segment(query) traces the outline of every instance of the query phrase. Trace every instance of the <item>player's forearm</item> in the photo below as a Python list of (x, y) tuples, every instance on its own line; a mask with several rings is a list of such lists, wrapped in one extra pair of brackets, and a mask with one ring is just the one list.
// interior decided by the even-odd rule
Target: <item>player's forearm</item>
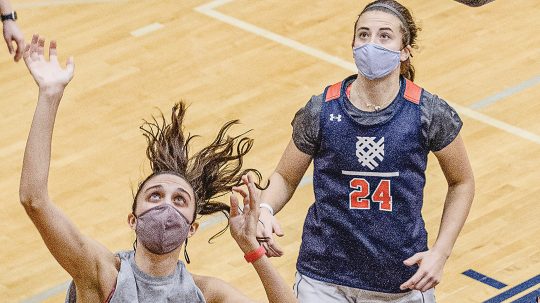
[(39, 96), (28, 138), (25, 150), (19, 192), (21, 203), (26, 206), (37, 207), (40, 202), (45, 201), (48, 196), (48, 192), (47, 188), (51, 153), (51, 143), (53, 130), (56, 114), (63, 92), (59, 90), (48, 90), (40, 89)]
[(266, 292), (269, 303), (281, 303), (298, 302), (294, 295), (290, 287), (279, 273), (276, 268), (272, 265), (270, 261), (266, 256), (262, 256), (261, 258), (253, 263), (253, 265), (259, 276), (262, 282)]
[(455, 185), (450, 185), (447, 193), (443, 212), (438, 236), (433, 248), (448, 257), (450, 254), (458, 236), (466, 220), (474, 197), (474, 181), (471, 177), (471, 179)]
[(267, 203), (273, 207), (275, 213), (279, 212), (290, 199), (294, 193), (312, 160), (312, 156), (305, 153), (299, 150), (293, 140), (291, 140), (285, 150), (277, 166), (275, 171), (270, 178), (270, 186), (262, 193), (261, 202)]
[(270, 184), (268, 188), (262, 192), (261, 201), (270, 205), (273, 209), (275, 214), (279, 212), (291, 198), (295, 191), (298, 184), (295, 184), (283, 177), (280, 173), (276, 171), (271, 175), (270, 180)]
[[(251, 262), (256, 271), (265, 289), (269, 303), (279, 303), (298, 302), (290, 288), (279, 273), (266, 256), (263, 254), (259, 258)], [(243, 237), (239, 236), (235, 237), (233, 233), (233, 237), (244, 254), (249, 254), (261, 248), (257, 240), (252, 237)]]

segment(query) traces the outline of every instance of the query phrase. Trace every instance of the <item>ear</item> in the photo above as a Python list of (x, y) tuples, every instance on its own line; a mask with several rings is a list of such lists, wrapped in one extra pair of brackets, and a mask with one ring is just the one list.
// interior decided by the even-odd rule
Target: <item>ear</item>
[(134, 230), (136, 229), (136, 218), (134, 214), (133, 213), (129, 213), (127, 217), (127, 222), (131, 229)]
[(188, 234), (188, 238), (189, 238), (195, 234), (199, 226), (199, 223), (197, 222), (193, 222), (190, 227), (190, 229)]
[(410, 45), (408, 45), (402, 49), (400, 53), (400, 61), (403, 62), (410, 58), (411, 57), (411, 53), (412, 49)]

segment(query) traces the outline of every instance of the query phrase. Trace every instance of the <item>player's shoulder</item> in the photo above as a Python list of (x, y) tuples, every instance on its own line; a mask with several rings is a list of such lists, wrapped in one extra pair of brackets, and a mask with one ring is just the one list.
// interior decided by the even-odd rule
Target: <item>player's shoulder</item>
[(207, 276), (198, 275), (192, 274), (193, 279), (195, 283), (202, 293), (208, 303), (217, 302), (251, 302), (251, 300), (244, 295), (237, 289), (230, 284), (218, 278)]
[(412, 81), (405, 79), (405, 87), (403, 95), (405, 99), (422, 107), (426, 107), (430, 108), (434, 106), (440, 105), (443, 103), (447, 103), (437, 95), (431, 92), (422, 85)]
[(459, 124), (460, 119), (459, 115), (453, 106), (444, 99), (437, 95), (425, 89), (422, 89), (421, 100), (419, 106), (421, 110), (422, 115), (425, 119), (430, 125), (435, 122), (438, 123), (447, 123), (445, 124), (454, 123)]
[(430, 109), (442, 107), (450, 107), (450, 105), (442, 98), (436, 94), (429, 91), (424, 88), (423, 87), (422, 92), (420, 97), (420, 101), (419, 105), (426, 108)]
[(417, 105), (421, 105), (424, 95), (427, 92), (423, 87), (416, 83), (406, 78), (402, 77), (401, 78), (401, 85), (405, 87), (403, 89), (402, 91), (403, 93), (402, 97), (406, 100)]
[(337, 100), (346, 92), (347, 88), (347, 86), (358, 76), (356, 75), (351, 75), (346, 78), (345, 79), (326, 86), (324, 90), (321, 94), (322, 95), (317, 96), (321, 101), (328, 102), (332, 101)]

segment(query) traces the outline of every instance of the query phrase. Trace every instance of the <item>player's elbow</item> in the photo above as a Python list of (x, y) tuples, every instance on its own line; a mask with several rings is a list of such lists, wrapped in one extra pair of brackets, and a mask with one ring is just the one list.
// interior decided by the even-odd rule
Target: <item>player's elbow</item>
[(475, 180), (473, 175), (472, 173), (466, 175), (459, 179), (455, 180), (449, 180), (448, 185), (449, 191), (454, 192), (458, 192), (468, 198), (466, 200), (473, 202), (471, 201), (474, 199), (475, 191)]
[(46, 195), (40, 194), (28, 189), (21, 185), (19, 192), (19, 198), (20, 202), (29, 214), (34, 212), (39, 209), (46, 203), (48, 199)]

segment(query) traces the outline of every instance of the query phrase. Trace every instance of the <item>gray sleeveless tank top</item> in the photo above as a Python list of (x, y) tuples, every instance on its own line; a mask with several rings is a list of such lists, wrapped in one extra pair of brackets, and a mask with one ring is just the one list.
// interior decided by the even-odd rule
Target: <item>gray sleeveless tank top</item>
[[(201, 291), (196, 285), (191, 275), (187, 270), (183, 262), (178, 261), (175, 272), (169, 276), (163, 277), (153, 277), (148, 275), (143, 272), (136, 266), (134, 258), (134, 251), (124, 251), (117, 253), (121, 260), (121, 266), (118, 275), (115, 290), (109, 302), (110, 303), (133, 303), (137, 302), (142, 303), (181, 303), (185, 302), (194, 303), (206, 303)], [(76, 303), (76, 293), (73, 281), (69, 287), (65, 303)]]

